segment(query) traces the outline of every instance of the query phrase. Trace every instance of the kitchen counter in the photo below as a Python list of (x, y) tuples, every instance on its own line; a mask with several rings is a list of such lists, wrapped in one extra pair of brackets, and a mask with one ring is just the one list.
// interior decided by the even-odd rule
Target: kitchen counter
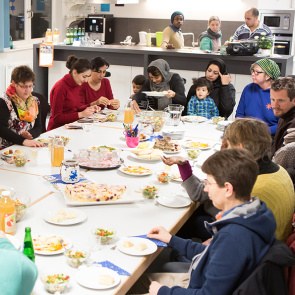
[[(111, 65), (117, 65), (143, 67), (146, 71), (148, 64), (155, 59), (162, 58), (166, 60), (172, 69), (186, 70), (191, 71), (204, 71), (207, 65), (209, 60), (218, 57), (224, 60), (227, 66), (229, 73), (249, 75), (249, 69), (252, 63), (261, 58), (254, 56), (238, 56), (222, 55), (214, 53), (205, 53), (196, 48), (190, 48), (167, 50), (156, 47), (111, 45), (106, 45), (94, 47), (73, 46), (61, 45), (54, 45), (54, 60), (59, 61), (65, 61), (69, 55), (73, 54), (81, 58), (91, 59), (98, 56), (103, 56)], [(47, 96), (48, 90), (48, 68), (44, 67), (39, 67), (39, 44), (35, 44), (33, 50), (33, 68), (37, 78), (36, 83), (35, 91), (39, 92)], [(292, 74), (293, 66), (293, 56), (275, 55), (270, 58), (275, 61), (280, 67), (282, 76)]]

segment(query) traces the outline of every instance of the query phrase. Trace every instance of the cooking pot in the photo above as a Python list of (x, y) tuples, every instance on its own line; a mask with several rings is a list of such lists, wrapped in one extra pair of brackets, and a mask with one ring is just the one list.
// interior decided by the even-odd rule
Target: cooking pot
[(227, 54), (231, 55), (242, 56), (249, 56), (257, 53), (259, 48), (258, 46), (258, 42), (255, 40), (243, 40), (245, 41), (240, 40), (242, 41), (238, 41), (228, 42), (226, 50)]

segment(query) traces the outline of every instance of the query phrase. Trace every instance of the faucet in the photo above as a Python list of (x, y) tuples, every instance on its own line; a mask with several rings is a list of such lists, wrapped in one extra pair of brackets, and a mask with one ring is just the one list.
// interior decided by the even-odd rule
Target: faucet
[(183, 36), (186, 36), (191, 35), (192, 37), (192, 47), (195, 47), (195, 42), (194, 33), (190, 32), (186, 33), (183, 33)]

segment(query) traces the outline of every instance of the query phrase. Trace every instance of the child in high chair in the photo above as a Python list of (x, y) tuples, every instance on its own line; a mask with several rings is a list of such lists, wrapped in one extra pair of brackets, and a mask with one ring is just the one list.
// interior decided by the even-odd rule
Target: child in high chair
[(217, 107), (213, 99), (209, 96), (211, 91), (212, 91), (213, 86), (211, 81), (209, 81), (204, 77), (203, 77), (196, 80), (195, 83), (196, 94), (189, 99), (187, 110), (187, 115), (198, 116), (202, 116), (208, 118), (206, 119), (211, 119), (212, 117), (220, 115)]

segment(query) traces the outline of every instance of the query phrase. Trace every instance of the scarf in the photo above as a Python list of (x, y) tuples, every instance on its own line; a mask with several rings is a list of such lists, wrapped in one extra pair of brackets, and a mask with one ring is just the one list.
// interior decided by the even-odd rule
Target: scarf
[(25, 121), (30, 123), (33, 122), (36, 118), (38, 114), (38, 105), (36, 99), (31, 95), (25, 100), (22, 99), (17, 95), (15, 87), (11, 85), (9, 85), (6, 91), (7, 96), (10, 97), (10, 98), (15, 105), (16, 106), (18, 115), (21, 121)]
[(213, 40), (215, 40), (221, 38), (221, 31), (217, 32), (219, 33), (214, 32), (209, 28), (208, 27), (207, 31), (202, 32), (199, 37), (199, 42), (201, 42), (201, 40), (205, 37), (207, 37)]
[(178, 28), (176, 27), (172, 24), (169, 25), (171, 29), (175, 32), (181, 32), (181, 28)]

